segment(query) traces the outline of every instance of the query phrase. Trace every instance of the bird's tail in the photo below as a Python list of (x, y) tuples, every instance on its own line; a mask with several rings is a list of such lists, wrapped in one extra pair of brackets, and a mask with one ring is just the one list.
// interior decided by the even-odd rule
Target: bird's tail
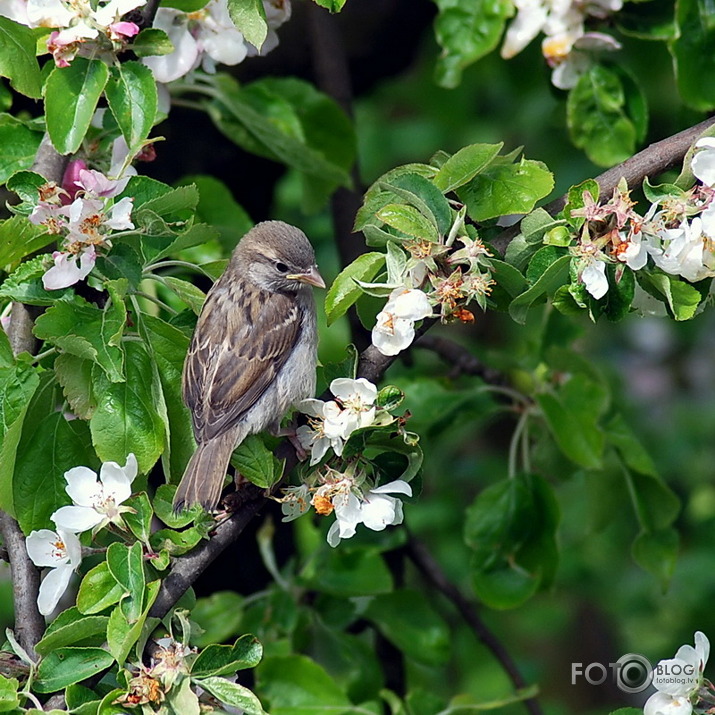
[(231, 455), (235, 446), (235, 435), (229, 433), (214, 438), (205, 443), (199, 444), (188, 464), (175, 495), (173, 504), (175, 513), (199, 503), (208, 511), (213, 510), (218, 504), (223, 486)]

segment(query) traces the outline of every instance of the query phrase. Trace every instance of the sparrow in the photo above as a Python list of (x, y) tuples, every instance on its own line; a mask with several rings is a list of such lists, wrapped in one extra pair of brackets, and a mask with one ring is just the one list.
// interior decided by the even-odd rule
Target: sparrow
[(235, 249), (225, 271), (208, 293), (197, 322), (184, 365), (182, 384), (183, 398), (191, 413), (197, 448), (187, 466), (174, 498), (176, 512), (198, 503), (211, 512), (218, 504), (232, 452), (248, 436), (268, 428), (277, 434), (282, 418), (293, 403), (314, 396), (317, 358), (317, 332), (315, 306), (311, 286), (324, 288), (325, 284), (316, 265), (314, 251), (306, 236), (300, 229), (279, 221), (267, 221), (258, 224), (243, 237)]

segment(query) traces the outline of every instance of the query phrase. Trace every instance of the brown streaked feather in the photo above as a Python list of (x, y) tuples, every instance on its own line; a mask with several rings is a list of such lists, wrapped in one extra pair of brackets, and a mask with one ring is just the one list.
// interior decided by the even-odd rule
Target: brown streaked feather
[[(256, 402), (271, 383), (286, 361), (299, 337), (302, 316), (298, 307), (288, 296), (276, 293), (271, 294), (245, 285), (224, 287), (220, 280), (210, 292), (195, 331), (185, 364), (183, 384), (184, 398), (192, 413), (195, 432), (198, 441), (203, 442), (223, 433), (233, 427)], [(250, 291), (255, 294), (252, 300), (244, 299)], [(221, 335), (223, 339), (217, 342), (216, 335)]]

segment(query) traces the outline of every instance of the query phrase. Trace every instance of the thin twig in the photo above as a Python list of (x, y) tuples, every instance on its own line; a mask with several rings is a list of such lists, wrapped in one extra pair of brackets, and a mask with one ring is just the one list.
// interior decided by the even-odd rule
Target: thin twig
[[(652, 144), (624, 162), (604, 172), (595, 179), (599, 184), (602, 196), (609, 197), (622, 178), (631, 186), (639, 185), (647, 177), (656, 176), (679, 165), (692, 145), (701, 134), (715, 123), (715, 117), (711, 117), (698, 124), (667, 138)], [(493, 247), (503, 256), (509, 243), (519, 232), (518, 224), (502, 232), (492, 242)], [(566, 205), (567, 195), (563, 195), (543, 207), (551, 216), (557, 213)]]
[(468, 349), (456, 342), (444, 337), (431, 335), (424, 335), (415, 342), (416, 347), (422, 348), (433, 352), (452, 367), (449, 377), (457, 377), (463, 374), (481, 377), (486, 383), (494, 385), (503, 385), (507, 382), (505, 376), (500, 372), (483, 364)]
[[(341, 38), (336, 16), (332, 15), (325, 9), (314, 3), (309, 3), (306, 8), (313, 66), (317, 86), (334, 99), (352, 120), (353, 114), (353, 102), (352, 85), (344, 43)], [(352, 188), (340, 187), (331, 196), (331, 208), (335, 240), (343, 268), (351, 263), (364, 252), (364, 240), (361, 234), (353, 231), (354, 220), (362, 201), (361, 181), (359, 167), (356, 160), (351, 170)], [(352, 339), (359, 349), (364, 349), (370, 341), (354, 307), (348, 313)]]
[[(528, 685), (518, 669), (514, 661), (502, 643), (481, 619), (475, 607), (446, 576), (439, 565), (423, 544), (411, 535), (405, 547), (408, 555), (422, 575), (455, 606), (463, 618), (473, 631), (478, 639), (490, 650), (504, 670), (517, 690), (525, 689)], [(523, 701), (528, 712), (532, 715), (543, 715), (540, 705), (535, 698), (528, 698)]]

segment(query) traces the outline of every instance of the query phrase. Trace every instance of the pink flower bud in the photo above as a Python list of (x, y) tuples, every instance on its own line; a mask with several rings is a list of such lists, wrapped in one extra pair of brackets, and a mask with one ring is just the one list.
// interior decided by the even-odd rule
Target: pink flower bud
[(61, 197), (63, 205), (71, 203), (75, 198), (77, 193), (80, 189), (79, 181), (81, 172), (87, 170), (87, 165), (85, 161), (79, 159), (70, 161), (64, 173), (61, 184), (62, 187), (68, 194)]

